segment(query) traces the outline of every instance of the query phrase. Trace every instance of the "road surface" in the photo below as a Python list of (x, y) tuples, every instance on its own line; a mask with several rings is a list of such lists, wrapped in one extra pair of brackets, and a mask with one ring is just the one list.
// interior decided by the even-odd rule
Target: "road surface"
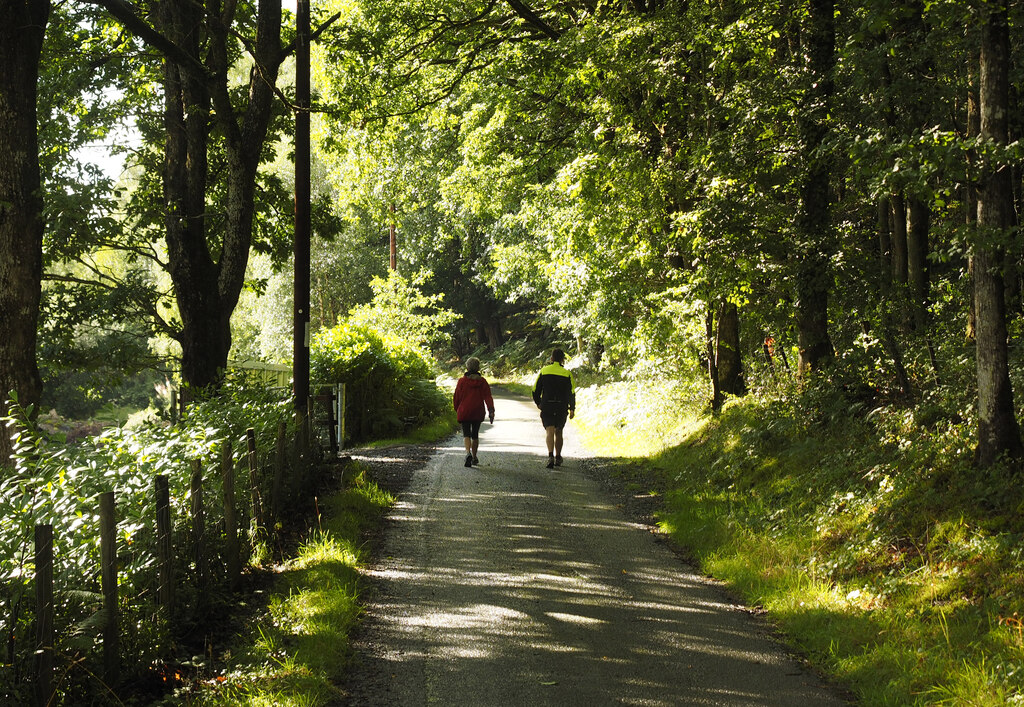
[(566, 429), (565, 466), (548, 471), (542, 431), (535, 407), (522, 399), (497, 398), (497, 421), (482, 428), (478, 468), (465, 468), (461, 436), (450, 439), (414, 477), (393, 511), (375, 566), (370, 569), (372, 590), (345, 705), (846, 705), (844, 698), (787, 654), (770, 636), (763, 624), (680, 560), (645, 527), (626, 519), (601, 487), (581, 472), (583, 451), (570, 424)]

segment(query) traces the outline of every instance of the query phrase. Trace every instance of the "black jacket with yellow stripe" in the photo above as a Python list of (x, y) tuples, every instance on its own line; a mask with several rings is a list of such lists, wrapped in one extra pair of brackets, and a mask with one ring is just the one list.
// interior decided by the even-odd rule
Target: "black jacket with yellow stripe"
[(541, 369), (532, 393), (535, 404), (541, 409), (550, 409), (565, 406), (570, 412), (575, 410), (575, 395), (571, 373), (560, 364), (553, 362)]

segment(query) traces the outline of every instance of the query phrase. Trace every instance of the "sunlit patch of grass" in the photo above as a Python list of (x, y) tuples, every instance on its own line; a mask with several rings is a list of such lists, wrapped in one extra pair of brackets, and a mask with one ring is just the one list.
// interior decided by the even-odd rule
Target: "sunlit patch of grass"
[(574, 423), (588, 449), (601, 456), (646, 457), (665, 451), (696, 431), (693, 425), (700, 425), (699, 411), (702, 403), (691, 388), (665, 382), (660, 389), (650, 383), (621, 381), (600, 386), (591, 386), (577, 391), (577, 414)]
[(357, 568), (363, 556), (358, 543), (361, 530), (378, 520), (394, 499), (357, 471), (348, 473), (349, 487), (321, 501), (318, 525), (280, 572), (266, 612), (239, 641), (223, 674), (207, 682), (204, 689), (174, 698), (169, 703), (218, 707), (225, 705), (320, 707), (339, 697), (335, 685), (349, 661), (349, 634), (360, 614)]
[(313, 538), (302, 544), (296, 558), (289, 563), (291, 567), (297, 569), (304, 569), (316, 566), (331, 561), (341, 561), (346, 564), (354, 566), (357, 561), (356, 554), (350, 543), (342, 541), (327, 532), (320, 531), (314, 534)]
[(431, 443), (445, 438), (455, 432), (458, 427), (453, 411), (433, 418), (409, 430), (400, 437), (387, 438), (372, 441), (366, 444), (366, 448), (378, 448), (404, 444)]
[(534, 381), (527, 382), (526, 378), (522, 380), (500, 379), (502, 380), (490, 380), (492, 388), (500, 388), (515, 395), (531, 398)]

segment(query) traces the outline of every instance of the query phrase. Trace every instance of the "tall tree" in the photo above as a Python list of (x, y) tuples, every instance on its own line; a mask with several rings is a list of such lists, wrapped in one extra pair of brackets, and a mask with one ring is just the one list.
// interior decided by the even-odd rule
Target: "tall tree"
[(834, 348), (829, 334), (828, 307), (831, 273), (829, 258), (832, 236), (830, 197), (831, 160), (827, 153), (826, 141), (834, 81), (832, 74), (835, 64), (835, 31), (834, 4), (832, 0), (810, 0), (802, 41), (807, 59), (805, 68), (807, 85), (799, 116), (802, 158), (805, 166), (800, 187), (800, 204), (796, 226), (800, 242), (796, 275), (797, 313), (796, 317), (799, 349), (799, 366), (802, 371), (817, 369), (834, 359)]
[[(975, 458), (979, 465), (988, 466), (1004, 455), (1018, 459), (1022, 452), (1020, 429), (1015, 415), (1012, 386), (1009, 378), (1006, 315), (1000, 241), (1014, 225), (1013, 198), (1010, 167), (997, 157), (993, 164), (984, 165), (977, 202), (979, 237), (974, 253), (973, 282), (976, 327), (978, 398), (978, 442)], [(1010, 45), (1007, 0), (993, 0), (983, 4), (980, 62), (980, 133), (982, 140), (997, 148), (1005, 146), (1008, 141)]]
[[(0, 0), (0, 416), (8, 413), (8, 394), (14, 390), (23, 406), (39, 400), (41, 385), (36, 359), (37, 325), (41, 292), (43, 224), (37, 129), (37, 85), (42, 46), (50, 11), (50, 0)], [(12, 448), (8, 429), (5, 425), (0, 435), (0, 465), (8, 465)]]
[[(226, 366), (231, 343), (230, 319), (242, 288), (252, 242), (258, 166), (267, 158), (267, 139), (274, 108), (278, 69), (290, 50), (281, 44), (282, 13), (280, 0), (261, 0), (254, 9), (234, 2), (154, 2), (149, 9), (152, 25), (141, 11), (119, 0), (93, 0), (164, 57), (164, 124), (165, 132), (163, 174), (164, 226), (170, 272), (181, 323), (171, 331), (182, 347), (182, 380), (197, 390), (217, 384)], [(231, 77), (242, 45), (250, 55), (249, 77), (244, 91), (235, 90)], [(221, 202), (213, 202), (213, 170), (223, 168), (224, 180)], [(223, 140), (223, 162), (213, 159), (214, 139)]]
[[(920, 0), (907, 0), (897, 13), (897, 33), (903, 43), (904, 62), (900, 67), (899, 96), (904, 104), (902, 108), (903, 138), (911, 143), (936, 122), (933, 84), (935, 69), (928, 40), (928, 28), (924, 18), (924, 3)], [(906, 262), (909, 306), (908, 319), (913, 328), (923, 332), (927, 325), (927, 311), (930, 295), (930, 277), (928, 260), (931, 217), (927, 194), (927, 185), (919, 183), (907, 199), (906, 246)], [(923, 174), (921, 160), (911, 156), (908, 160), (913, 174)]]

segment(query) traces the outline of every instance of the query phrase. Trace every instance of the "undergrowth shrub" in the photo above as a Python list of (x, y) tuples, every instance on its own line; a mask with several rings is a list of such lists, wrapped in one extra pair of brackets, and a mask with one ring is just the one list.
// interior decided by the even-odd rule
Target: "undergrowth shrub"
[[(15, 431), (15, 469), (0, 481), (0, 632), (7, 639), (0, 662), (0, 702), (22, 705), (31, 701), (30, 683), (34, 638), (35, 599), (34, 526), (52, 523), (54, 540), (54, 576), (58, 705), (92, 702), (107, 691), (101, 683), (100, 625), (102, 602), (99, 583), (99, 495), (112, 490), (115, 495), (122, 672), (126, 680), (140, 680), (160, 658), (170, 657), (173, 645), (204, 625), (231, 596), (225, 583), (223, 481), (219, 465), (224, 445), (232, 445), (236, 502), (245, 508), (250, 486), (245, 443), (246, 429), (252, 426), (265, 461), (273, 452), (279, 422), (291, 425), (291, 401), (279, 391), (228, 382), (220, 397), (193, 404), (177, 426), (157, 419), (133, 429), (115, 427), (71, 446), (61, 437), (50, 438), (26, 421), (30, 418), (15, 406), (8, 422)], [(168, 476), (176, 563), (176, 614), (170, 618), (156, 604), (157, 585), (154, 477)], [(196, 572), (189, 549), (194, 539), (189, 512), (192, 459), (202, 460), (207, 583), (201, 594), (196, 587)], [(268, 498), (269, 475), (264, 464), (260, 493)], [(242, 545), (250, 548), (259, 539), (251, 536), (247, 544), (243, 532)]]
[(333, 328), (320, 330), (311, 341), (311, 377), (320, 384), (346, 384), (346, 434), (351, 440), (360, 441), (396, 435), (410, 426), (440, 415), (449, 408), (448, 396), (434, 384), (433, 364), (422, 348), (396, 336), (383, 334), (369, 327), (350, 323), (341, 323)]

